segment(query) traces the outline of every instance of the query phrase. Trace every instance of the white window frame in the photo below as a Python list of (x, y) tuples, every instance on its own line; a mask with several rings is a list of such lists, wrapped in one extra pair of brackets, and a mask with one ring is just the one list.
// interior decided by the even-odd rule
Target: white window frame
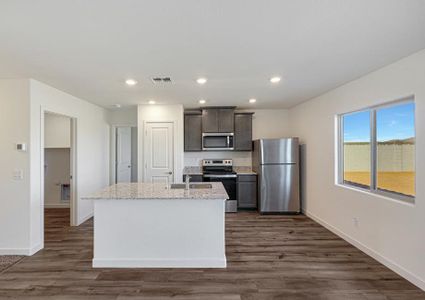
[[(404, 195), (400, 193), (382, 190), (378, 189), (377, 184), (377, 154), (376, 123), (376, 113), (379, 109), (410, 103), (415, 103), (414, 95), (409, 97), (386, 103), (361, 109), (355, 111), (344, 113), (337, 115), (337, 149), (338, 153), (337, 162), (337, 184), (362, 191), (364, 191), (409, 203), (415, 203), (416, 189), (416, 157), (415, 158), (415, 196)], [(363, 186), (354, 184), (344, 181), (344, 140), (343, 121), (343, 117), (350, 114), (357, 113), (366, 111), (370, 113), (370, 160), (371, 166), (370, 170), (371, 174), (371, 178), (370, 187)], [(415, 116), (414, 137), (416, 138), (416, 106), (415, 109)], [(415, 140), (415, 151), (414, 155), (416, 156), (416, 142)]]

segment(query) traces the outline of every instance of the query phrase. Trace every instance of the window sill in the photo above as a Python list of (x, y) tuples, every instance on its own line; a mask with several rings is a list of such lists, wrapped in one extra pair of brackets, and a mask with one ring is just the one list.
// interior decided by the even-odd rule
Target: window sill
[(385, 192), (373, 192), (367, 189), (362, 188), (348, 185), (348, 184), (335, 183), (336, 186), (342, 188), (358, 192), (382, 199), (383, 199), (394, 202), (398, 204), (401, 204), (406, 205), (410, 207), (415, 207), (415, 198), (411, 198), (407, 196), (400, 196), (400, 199), (396, 198), (398, 196), (392, 197), (388, 196), (383, 193)]

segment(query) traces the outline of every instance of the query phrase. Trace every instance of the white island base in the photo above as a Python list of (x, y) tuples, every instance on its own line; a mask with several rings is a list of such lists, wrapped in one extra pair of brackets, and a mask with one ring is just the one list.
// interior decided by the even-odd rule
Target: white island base
[(225, 243), (225, 197), (221, 199), (95, 199), (94, 204), (94, 250), (93, 267), (98, 268), (218, 268), (226, 268)]

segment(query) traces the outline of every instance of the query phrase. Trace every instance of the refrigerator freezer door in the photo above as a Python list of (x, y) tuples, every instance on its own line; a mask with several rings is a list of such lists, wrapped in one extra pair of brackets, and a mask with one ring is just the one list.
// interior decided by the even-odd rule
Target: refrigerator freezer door
[(259, 151), (258, 150), (259, 160), (258, 164), (269, 164), (292, 163), (298, 163), (298, 159), (299, 145), (298, 138), (287, 138), (285, 139), (262, 139), (258, 141)]
[(259, 208), (261, 213), (300, 213), (299, 182), (299, 172), (297, 164), (283, 164), (281, 165), (264, 165), (260, 166), (259, 183), (260, 187), (259, 192)]

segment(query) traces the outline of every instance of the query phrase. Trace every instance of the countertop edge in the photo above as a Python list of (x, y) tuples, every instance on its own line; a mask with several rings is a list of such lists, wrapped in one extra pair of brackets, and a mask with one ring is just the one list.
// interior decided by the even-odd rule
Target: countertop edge
[(184, 197), (178, 198), (128, 198), (118, 197), (114, 198), (96, 197), (81, 197), (81, 200), (171, 200), (175, 201), (184, 200), (203, 201), (213, 200), (218, 201), (224, 201), (228, 199), (228, 197), (212, 198), (205, 198), (207, 197), (201, 198), (188, 198)]

